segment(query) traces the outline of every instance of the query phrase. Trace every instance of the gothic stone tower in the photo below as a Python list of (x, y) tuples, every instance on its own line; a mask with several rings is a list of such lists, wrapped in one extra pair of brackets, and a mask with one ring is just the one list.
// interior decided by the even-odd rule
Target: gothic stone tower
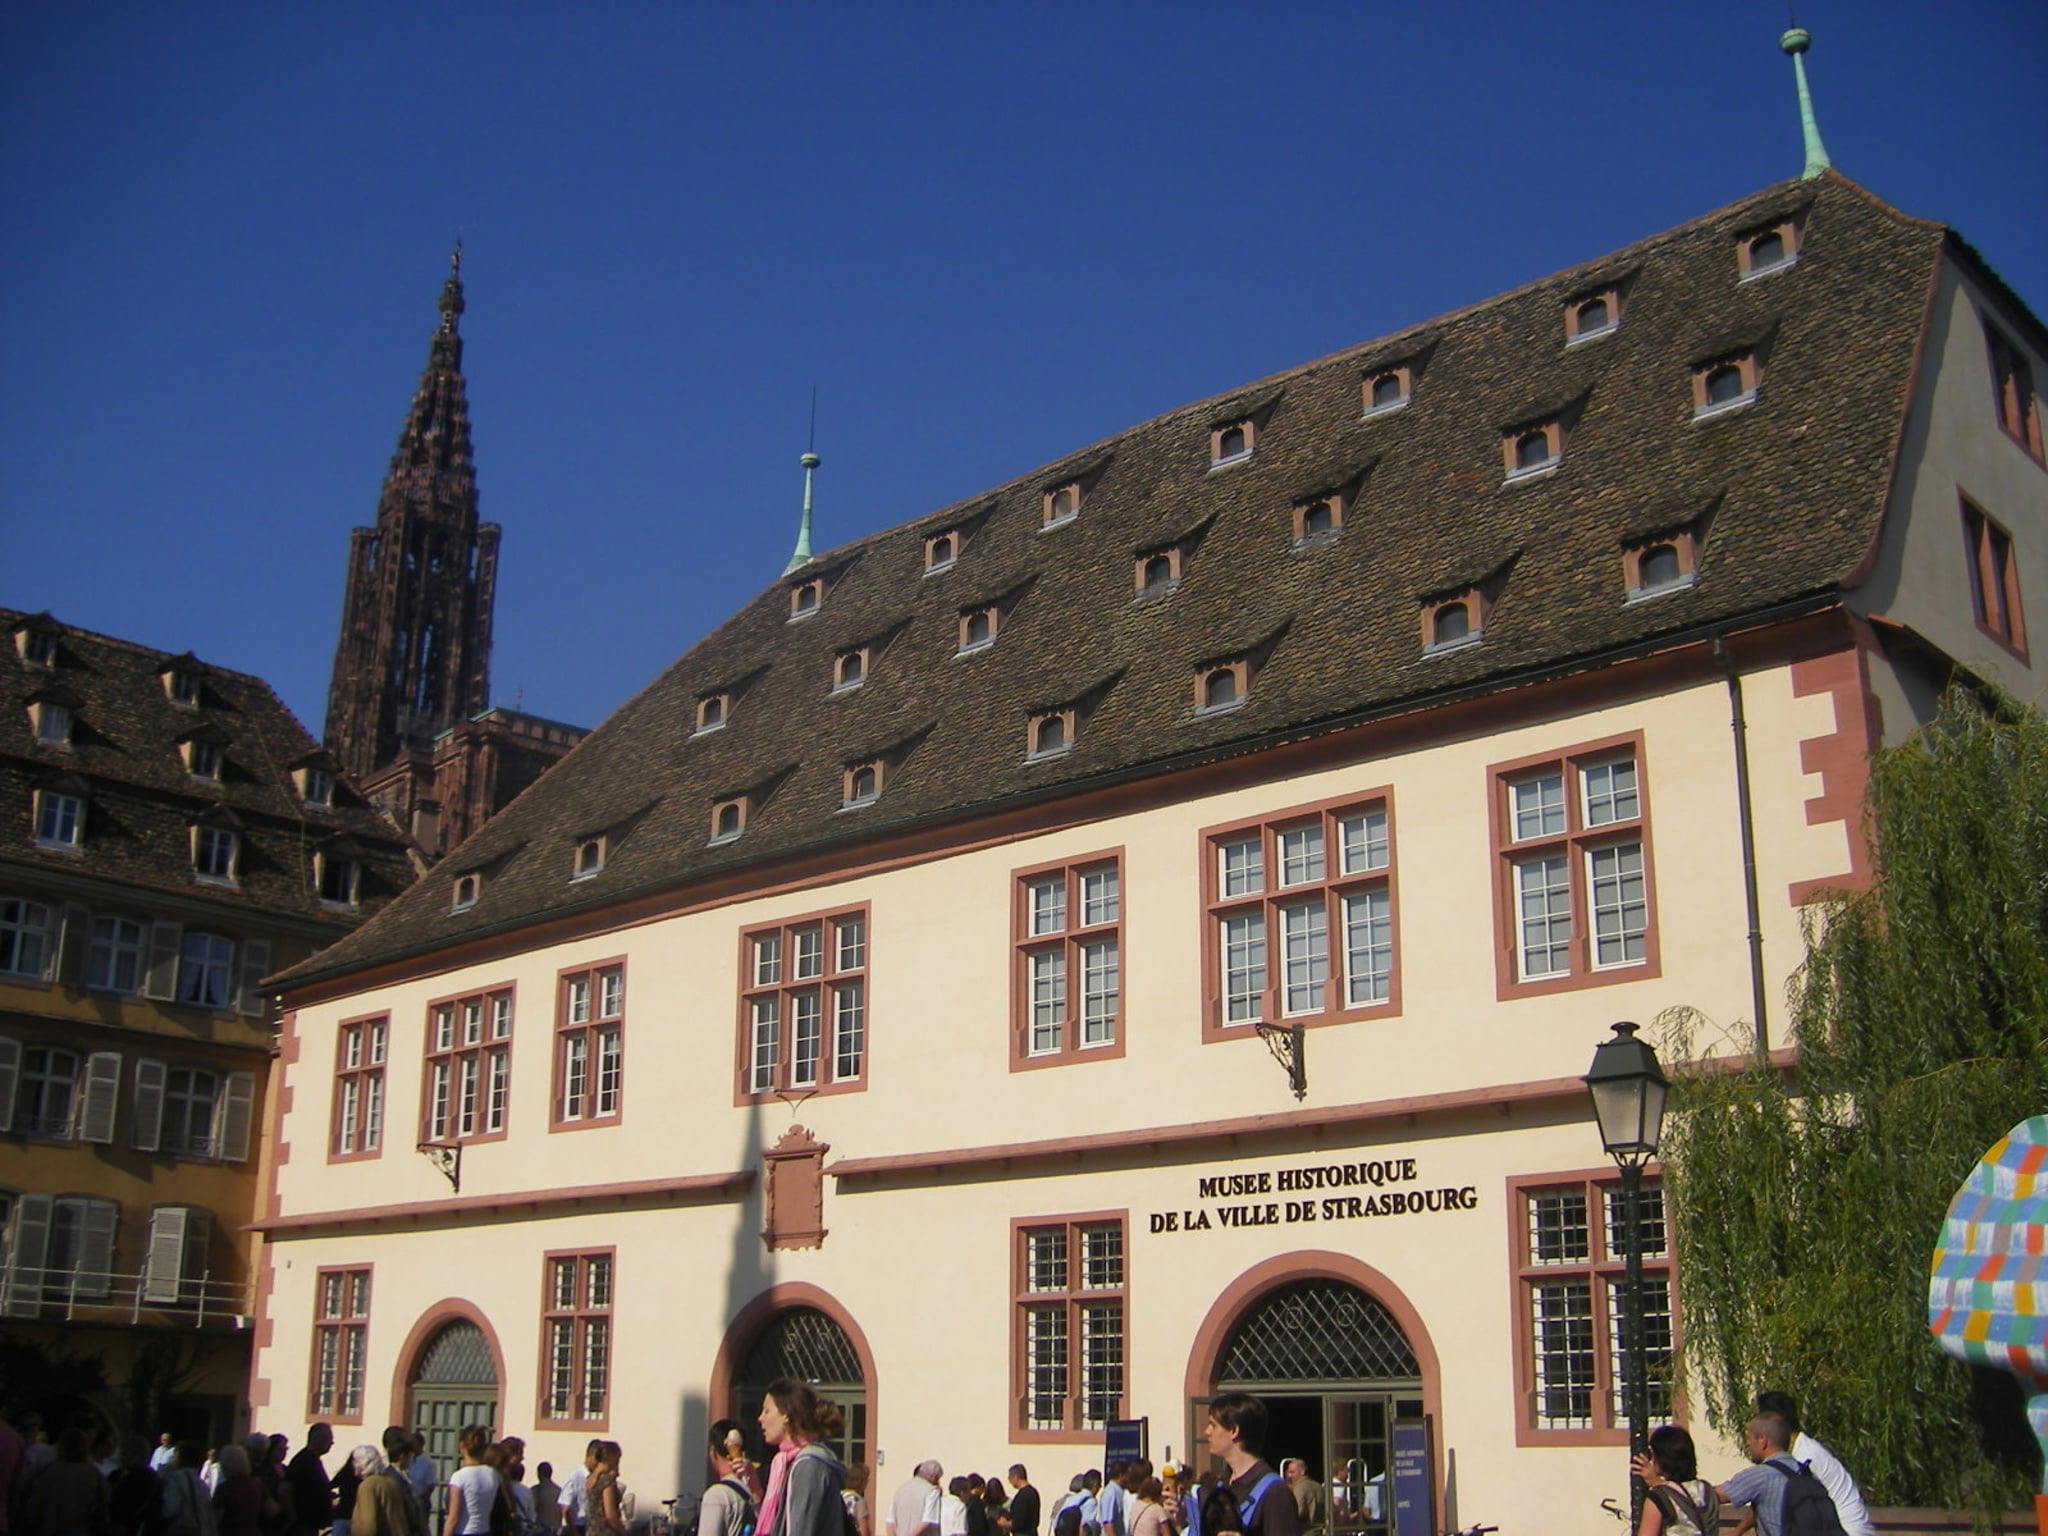
[(341, 629), (331, 683), (324, 738), (345, 771), (368, 790), (385, 767), (414, 752), (431, 752), (436, 736), (488, 707), (493, 594), (500, 528), (477, 520), (478, 504), (458, 324), (464, 308), (458, 244), (439, 301), (440, 320), (381, 493), (374, 527), (353, 529)]

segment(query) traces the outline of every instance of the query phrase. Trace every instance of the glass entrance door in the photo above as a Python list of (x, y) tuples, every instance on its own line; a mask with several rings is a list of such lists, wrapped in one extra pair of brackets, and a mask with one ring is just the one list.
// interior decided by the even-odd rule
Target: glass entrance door
[(1392, 1422), (1397, 1418), (1420, 1418), (1423, 1412), (1421, 1397), (1397, 1393), (1374, 1393), (1326, 1397), (1325, 1402), (1327, 1455), (1330, 1469), (1328, 1488), (1333, 1536), (1382, 1536), (1391, 1529), (1393, 1511), (1390, 1479)]

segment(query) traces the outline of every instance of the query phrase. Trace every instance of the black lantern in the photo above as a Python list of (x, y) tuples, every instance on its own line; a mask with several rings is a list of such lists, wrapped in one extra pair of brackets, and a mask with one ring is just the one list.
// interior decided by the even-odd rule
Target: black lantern
[[(1622, 1395), (1633, 1456), (1648, 1449), (1648, 1364), (1644, 1352), (1643, 1289), (1640, 1212), (1644, 1164), (1657, 1154), (1669, 1086), (1653, 1048), (1637, 1038), (1638, 1024), (1620, 1021), (1613, 1026), (1614, 1037), (1600, 1044), (1585, 1079), (1604, 1147), (1620, 1169), (1620, 1249), (1626, 1264), (1622, 1297)], [(1640, 1528), (1645, 1485), (1631, 1474), (1631, 1532)]]
[(1653, 1048), (1637, 1037), (1638, 1024), (1622, 1021), (1613, 1025), (1614, 1037), (1600, 1044), (1585, 1079), (1605, 1150), (1620, 1166), (1637, 1168), (1655, 1156), (1660, 1139), (1668, 1086)]

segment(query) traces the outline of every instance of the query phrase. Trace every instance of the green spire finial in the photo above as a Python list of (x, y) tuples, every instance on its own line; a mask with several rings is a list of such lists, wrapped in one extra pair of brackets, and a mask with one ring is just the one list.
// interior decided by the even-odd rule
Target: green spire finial
[[(812, 446), (808, 446), (798, 461), (804, 472), (804, 488), (800, 526), (795, 546), (785, 570), (785, 574), (795, 571), (812, 559), (811, 544), (814, 470), (823, 462)], [(814, 385), (811, 407), (810, 426), (807, 444), (815, 445), (816, 389)]]
[(1780, 49), (1791, 57), (1794, 67), (1805, 153), (1803, 179), (1813, 179), (1832, 166), (1819, 134), (1802, 57), (1810, 46), (1811, 38), (1806, 29), (1794, 25), (1783, 33), (1780, 40)]

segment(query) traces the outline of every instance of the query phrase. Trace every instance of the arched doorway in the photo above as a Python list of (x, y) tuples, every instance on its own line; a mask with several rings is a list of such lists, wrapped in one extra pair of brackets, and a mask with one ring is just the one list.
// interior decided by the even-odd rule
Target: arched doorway
[[(1435, 1353), (1412, 1307), (1382, 1275), (1348, 1257), (1324, 1252), (1277, 1256), (1240, 1278), (1210, 1309), (1190, 1360), (1188, 1380), (1190, 1446), (1197, 1446), (1208, 1401), (1221, 1392), (1246, 1391), (1262, 1399), (1270, 1414), (1265, 1455), (1277, 1468), (1286, 1457), (1300, 1457), (1329, 1493), (1330, 1522), (1315, 1529), (1337, 1536), (1387, 1536), (1393, 1513), (1389, 1475), (1394, 1421), (1434, 1417), (1438, 1409)], [(1441, 1486), (1440, 1450), (1433, 1479)]]
[(732, 1389), (726, 1411), (742, 1425), (753, 1449), (762, 1450), (757, 1417), (767, 1385), (785, 1376), (808, 1384), (840, 1408), (846, 1427), (844, 1435), (831, 1446), (846, 1464), (872, 1463), (869, 1390), (858, 1350), (838, 1322), (819, 1307), (793, 1304), (773, 1312), (749, 1341), (732, 1378)]
[(437, 1328), (419, 1349), (407, 1383), (408, 1422), (425, 1432), (428, 1450), (445, 1476), (461, 1464), (457, 1440), (462, 1427), (476, 1423), (496, 1430), (500, 1387), (492, 1342), (475, 1321), (459, 1317)]

